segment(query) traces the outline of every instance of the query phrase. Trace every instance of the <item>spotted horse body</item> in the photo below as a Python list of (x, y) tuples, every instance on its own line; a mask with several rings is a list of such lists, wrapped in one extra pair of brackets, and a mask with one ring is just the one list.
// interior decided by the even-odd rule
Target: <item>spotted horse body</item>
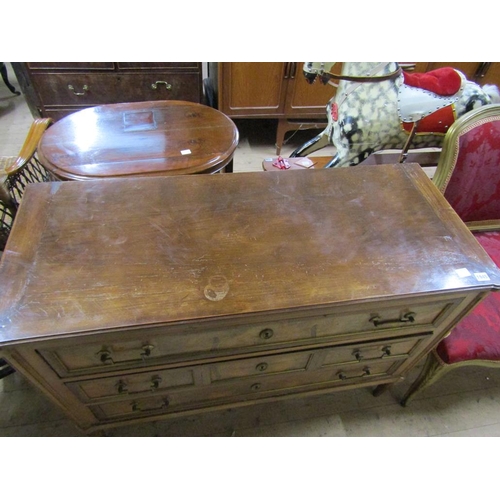
[[(331, 83), (332, 78), (339, 77), (337, 93), (326, 106), (328, 124), (322, 132), (293, 152), (290, 157), (306, 156), (328, 145), (334, 145), (336, 154), (325, 168), (350, 166), (359, 164), (374, 152), (389, 149), (405, 151), (409, 148), (441, 147), (446, 130), (456, 118), (475, 108), (495, 102), (500, 102), (500, 93), (495, 86), (487, 85), (483, 87), (467, 80), (463, 74), (452, 68), (444, 68), (433, 72), (417, 74), (405, 74), (396, 62), (384, 63), (343, 63), (341, 75), (333, 75), (328, 71), (336, 63), (304, 63), (304, 76), (311, 82), (320, 77), (324, 83)], [(400, 161), (404, 161), (404, 153)]]

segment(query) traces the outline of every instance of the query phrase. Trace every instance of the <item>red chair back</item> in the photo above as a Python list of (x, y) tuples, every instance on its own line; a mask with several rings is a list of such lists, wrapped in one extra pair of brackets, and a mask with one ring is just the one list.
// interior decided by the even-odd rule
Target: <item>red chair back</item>
[(445, 139), (440, 159), (434, 179), (435, 183), (464, 222), (474, 229), (474, 223), (488, 221), (489, 229), (500, 226), (500, 104), (486, 106), (465, 115), (455, 122), (449, 131)]

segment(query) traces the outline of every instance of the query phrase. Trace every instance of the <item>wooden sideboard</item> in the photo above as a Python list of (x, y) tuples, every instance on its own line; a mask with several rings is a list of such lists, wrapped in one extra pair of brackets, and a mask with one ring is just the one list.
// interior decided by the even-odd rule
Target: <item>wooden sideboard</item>
[(25, 63), (12, 63), (16, 76), (33, 115), (51, 118), (57, 120), (69, 114), (87, 107), (116, 103), (161, 100), (180, 100), (201, 103), (203, 95), (202, 80), (202, 62), (141, 62), (137, 63), (125, 62), (27, 62)]
[(257, 172), (215, 176), (186, 176), (36, 184), (28, 186), (0, 265), (0, 355), (70, 415), (80, 427), (90, 432), (107, 427), (346, 389), (376, 386), (375, 393), (398, 381), (441, 340), (448, 331), (489, 292), (500, 288), (499, 270), (417, 164), (349, 167), (345, 169)]

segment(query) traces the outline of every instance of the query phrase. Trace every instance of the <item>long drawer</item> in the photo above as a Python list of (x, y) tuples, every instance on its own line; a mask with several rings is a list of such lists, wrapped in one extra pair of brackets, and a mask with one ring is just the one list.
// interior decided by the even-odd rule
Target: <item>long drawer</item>
[(349, 379), (348, 373), (361, 367), (365, 376), (370, 375), (369, 368), (373, 363), (403, 361), (407, 359), (414, 351), (431, 334), (423, 334), (401, 339), (393, 339), (320, 349), (314, 349), (283, 354), (269, 355), (181, 368), (149, 371), (67, 383), (68, 387), (86, 404), (114, 400), (148, 397), (153, 393), (168, 395), (203, 386), (225, 385), (234, 381), (247, 379), (259, 384), (261, 378), (278, 375), (311, 372), (324, 369), (338, 368), (338, 380)]
[(75, 346), (68, 341), (68, 346), (42, 349), (38, 351), (61, 377), (79, 376), (116, 371), (126, 369), (142, 368), (169, 363), (208, 359), (233, 354), (240, 354), (305, 345), (332, 343), (345, 343), (351, 341), (374, 340), (433, 330), (460, 302), (460, 298), (436, 301), (415, 301), (411, 306), (399, 305), (358, 310), (355, 308), (342, 312), (309, 318), (303, 318), (199, 331), (192, 331), (188, 327), (175, 330), (160, 327), (127, 332), (107, 342), (83, 344)]
[(163, 71), (149, 73), (69, 73), (33, 74), (32, 78), (35, 85), (45, 106), (91, 106), (121, 102), (133, 102), (155, 100), (183, 100), (195, 102), (200, 102), (201, 94), (201, 78), (199, 73), (182, 73)]

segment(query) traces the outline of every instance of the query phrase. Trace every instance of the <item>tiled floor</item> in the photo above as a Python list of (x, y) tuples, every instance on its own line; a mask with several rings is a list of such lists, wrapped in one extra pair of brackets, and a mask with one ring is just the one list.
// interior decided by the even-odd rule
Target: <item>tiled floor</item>
[[(418, 367), (406, 379), (376, 399), (368, 389), (363, 389), (295, 399), (277, 403), (261, 404), (252, 407), (213, 412), (202, 415), (118, 428), (105, 433), (109, 436), (366, 436), (500, 436), (500, 370), (470, 367), (452, 372), (416, 398), (407, 408), (400, 407), (398, 401), (418, 372)], [(83, 435), (62, 412), (19, 374), (15, 373), (0, 381), (0, 436), (79, 436)], [(274, 141), (276, 122), (261, 120), (242, 120), (237, 122), (240, 133), (240, 142), (235, 157), (235, 172), (254, 170), (261, 171), (262, 159), (275, 155)], [(22, 96), (12, 96), (0, 80), (0, 156), (16, 155), (23, 142), (32, 118)], [(293, 136), (281, 151), (284, 156), (314, 135), (313, 131), (300, 131)], [(17, 85), (10, 69), (11, 82)]]

